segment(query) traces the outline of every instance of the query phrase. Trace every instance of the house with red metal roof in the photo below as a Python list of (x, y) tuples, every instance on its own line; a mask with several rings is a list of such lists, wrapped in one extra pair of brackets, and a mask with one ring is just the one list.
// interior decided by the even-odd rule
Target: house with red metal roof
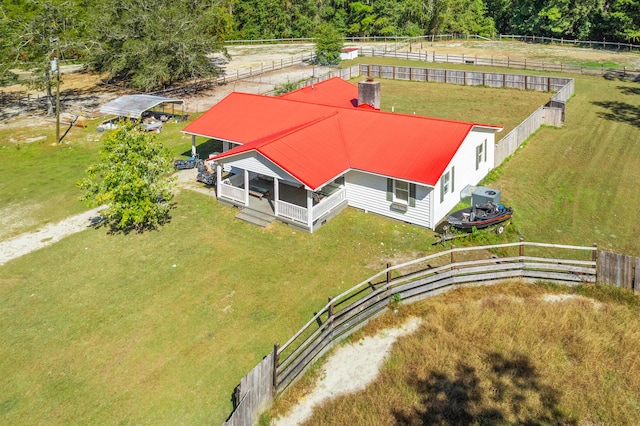
[(221, 140), (224, 151), (206, 160), (217, 169), (216, 193), (219, 200), (243, 208), (242, 215), (251, 214), (265, 223), (276, 219), (312, 232), (344, 208), (348, 206), (433, 229), (459, 201), (461, 189), (476, 184), (493, 168), (495, 135), (502, 127), (379, 111), (379, 81), (361, 81), (357, 87), (337, 77), (278, 97), (233, 92), (182, 130), (193, 137), (195, 147), (195, 135)]

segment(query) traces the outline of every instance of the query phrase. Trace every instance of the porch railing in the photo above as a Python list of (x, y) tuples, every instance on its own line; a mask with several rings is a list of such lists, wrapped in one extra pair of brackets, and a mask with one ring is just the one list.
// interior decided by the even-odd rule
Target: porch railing
[(280, 216), (294, 221), (303, 223), (304, 225), (308, 224), (308, 212), (307, 208), (296, 205), (280, 200), (278, 200), (278, 216)]
[(219, 188), (219, 196), (230, 199), (239, 203), (244, 204), (245, 196), (244, 189), (236, 187), (227, 183), (222, 182)]
[(346, 199), (346, 190), (344, 187), (329, 196), (325, 198), (319, 203), (313, 207), (312, 214), (313, 219), (315, 220), (325, 215), (332, 209), (337, 206), (341, 203)]

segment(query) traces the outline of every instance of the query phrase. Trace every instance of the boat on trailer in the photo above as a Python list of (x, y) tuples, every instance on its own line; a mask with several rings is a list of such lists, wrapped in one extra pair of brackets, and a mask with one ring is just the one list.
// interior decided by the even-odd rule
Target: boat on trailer
[(510, 220), (513, 214), (513, 209), (493, 202), (487, 202), (482, 204), (478, 204), (471, 207), (459, 210), (452, 213), (448, 216), (447, 221), (448, 225), (463, 230), (481, 229)]

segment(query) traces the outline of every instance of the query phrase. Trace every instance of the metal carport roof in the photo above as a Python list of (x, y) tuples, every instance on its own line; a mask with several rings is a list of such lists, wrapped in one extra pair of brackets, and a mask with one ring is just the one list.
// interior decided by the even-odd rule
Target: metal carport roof
[(102, 114), (109, 114), (133, 118), (140, 118), (142, 113), (156, 106), (164, 103), (183, 104), (184, 100), (151, 95), (124, 95), (104, 105), (99, 109)]

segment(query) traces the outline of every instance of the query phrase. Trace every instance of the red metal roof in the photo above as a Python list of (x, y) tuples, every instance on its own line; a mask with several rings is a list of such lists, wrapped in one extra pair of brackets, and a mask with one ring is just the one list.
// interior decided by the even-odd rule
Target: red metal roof
[[(215, 160), (250, 151), (257, 151), (312, 189), (316, 189), (350, 169), (355, 169), (418, 183), (434, 186), (474, 125), (470, 123), (354, 108), (313, 103), (313, 96), (306, 102), (279, 97), (271, 97), (238, 93), (232, 93), (186, 127), (185, 132), (244, 144), (210, 159)], [(327, 85), (336, 84), (329, 79)], [(316, 84), (314, 90), (325, 83)], [(497, 130), (501, 127), (486, 126)], [(320, 94), (321, 101), (327, 98)]]
[(332, 78), (323, 82), (302, 88), (292, 92), (281, 95), (280, 98), (312, 103), (321, 105), (345, 107), (358, 107), (358, 88), (350, 83), (339, 78)]

